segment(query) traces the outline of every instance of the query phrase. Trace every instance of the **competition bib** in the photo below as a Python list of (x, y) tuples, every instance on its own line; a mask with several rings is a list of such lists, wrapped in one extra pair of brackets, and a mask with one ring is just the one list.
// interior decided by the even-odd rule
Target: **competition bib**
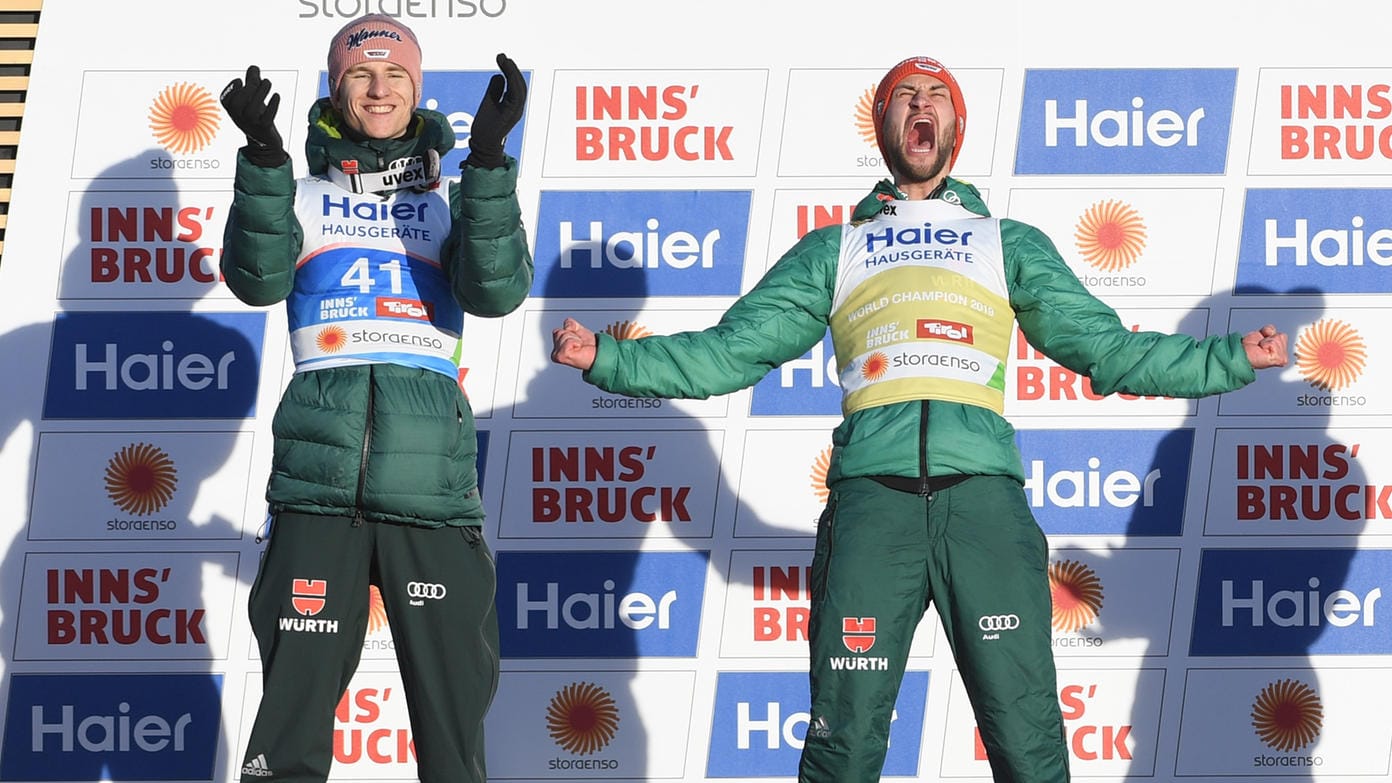
[(886, 201), (880, 214), (867, 222), (844, 226), (831, 323), (845, 414), (866, 408), (919, 399), (939, 399), (981, 406), (1003, 413), (1005, 368), (1014, 321), (1005, 279), (999, 222), (942, 200)]
[(450, 228), (449, 205), (439, 190), (422, 193), (402, 190), (385, 199), (348, 193), (324, 178), (310, 178), (297, 182), (296, 213), (304, 229), (304, 246), (297, 264), (293, 291), (287, 302), (291, 346), (296, 372), (335, 366), (375, 363), (391, 363), (432, 370), (458, 379), (457, 355), (464, 315), (453, 298), (439, 257)]

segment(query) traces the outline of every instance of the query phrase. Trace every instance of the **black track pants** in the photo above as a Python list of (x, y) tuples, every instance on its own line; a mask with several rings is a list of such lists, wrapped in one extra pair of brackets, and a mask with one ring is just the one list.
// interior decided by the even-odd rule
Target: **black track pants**
[(370, 584), (376, 584), (383, 595), (408, 706), (421, 783), (485, 783), (483, 720), (499, 681), (498, 630), (494, 600), (496, 578), (492, 556), (478, 528), (425, 528), (372, 522), (356, 525), (348, 518), (282, 513), (275, 518), (271, 538), (250, 595), (249, 614), (262, 659), (263, 695), (247, 746), (241, 777), (246, 783), (285, 781), (323, 783), (329, 774), (333, 751), (334, 711), (359, 662), (367, 626)]
[(1051, 645), (1051, 601), (1047, 578), (1047, 542), (1031, 513), (1020, 484), (1003, 477), (973, 477), (926, 497), (885, 487), (868, 478), (838, 481), (819, 524), (812, 569), (810, 636), (811, 717), (798, 777), (805, 783), (852, 783), (879, 780), (886, 754), (890, 723), (914, 631), (930, 603), (935, 604), (970, 701), (997, 783), (1063, 783), (1070, 778)]

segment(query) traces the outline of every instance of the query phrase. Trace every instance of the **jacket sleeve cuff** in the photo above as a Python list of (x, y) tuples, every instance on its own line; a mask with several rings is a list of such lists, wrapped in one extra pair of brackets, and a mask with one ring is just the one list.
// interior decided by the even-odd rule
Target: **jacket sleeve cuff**
[(608, 332), (596, 332), (596, 353), (594, 361), (590, 368), (582, 374), (582, 378), (587, 382), (603, 390), (610, 391), (617, 367), (618, 342)]

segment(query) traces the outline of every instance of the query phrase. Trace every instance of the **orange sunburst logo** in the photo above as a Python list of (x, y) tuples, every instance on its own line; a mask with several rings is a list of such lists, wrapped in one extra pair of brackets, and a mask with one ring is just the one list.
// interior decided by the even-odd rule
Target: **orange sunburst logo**
[(342, 327), (330, 326), (321, 330), (315, 337), (316, 348), (324, 353), (336, 353), (344, 348), (348, 341), (348, 335)]
[(1127, 268), (1136, 262), (1145, 247), (1147, 235), (1146, 227), (1138, 211), (1129, 205), (1117, 200), (1108, 200), (1094, 204), (1086, 210), (1077, 223), (1074, 236), (1077, 247), (1086, 263), (1101, 271), (1112, 272)]
[(148, 443), (136, 443), (123, 447), (108, 461), (105, 473), (105, 488), (108, 496), (117, 507), (128, 513), (144, 516), (164, 508), (172, 498), (177, 485), (177, 471), (173, 461), (165, 451)]
[(882, 352), (877, 351), (865, 359), (860, 371), (863, 378), (868, 381), (875, 381), (882, 377), (888, 369), (889, 363), (888, 357)]
[(1308, 745), (1317, 738), (1322, 727), (1323, 709), (1318, 694), (1307, 684), (1289, 679), (1284, 679), (1267, 685), (1258, 695), (1252, 706), (1252, 724), (1257, 735), (1266, 746), (1282, 752), (1292, 752)]
[(369, 589), (369, 601), (367, 634), (373, 634), (387, 626), (387, 615), (384, 600), (378, 587), (372, 584)]
[(876, 146), (876, 131), (873, 118), (873, 103), (875, 87), (865, 89), (856, 104), (855, 111), (855, 125), (860, 136), (868, 145)]
[(151, 130), (158, 143), (172, 154), (188, 154), (200, 151), (212, 141), (220, 126), (219, 104), (208, 91), (202, 87), (191, 83), (178, 83), (164, 89), (154, 100), (148, 116)]
[(548, 731), (553, 740), (566, 751), (579, 755), (594, 753), (606, 747), (616, 735), (620, 717), (616, 702), (607, 691), (590, 682), (569, 684), (554, 695), (547, 709), (546, 718)]
[(829, 499), (829, 489), (827, 485), (827, 480), (832, 450), (832, 446), (827, 446), (815, 458), (809, 477), (811, 481), (811, 486), (818, 502), (823, 504)]
[(1324, 391), (1336, 391), (1346, 388), (1359, 378), (1366, 365), (1367, 347), (1360, 333), (1349, 324), (1336, 319), (1322, 319), (1299, 332), (1295, 345), (1296, 366), (1301, 376), (1313, 386)]
[(629, 321), (622, 321), (609, 324), (604, 331), (616, 340), (620, 340), (635, 339), (651, 335), (651, 330), (639, 324)]
[(1065, 633), (1075, 632), (1095, 621), (1103, 604), (1103, 590), (1101, 581), (1093, 569), (1077, 561), (1065, 560), (1049, 564), (1048, 575), (1052, 604), (1052, 626), (1054, 630)]

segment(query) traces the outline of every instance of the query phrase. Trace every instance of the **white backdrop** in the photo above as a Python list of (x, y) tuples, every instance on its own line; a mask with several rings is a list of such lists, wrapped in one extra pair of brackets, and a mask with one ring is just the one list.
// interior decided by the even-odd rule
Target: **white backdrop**
[[(888, 66), (915, 53), (942, 59), (963, 83), (970, 118), (956, 174), (980, 186), (992, 210), (1043, 227), (1086, 284), (1136, 327), (1205, 335), (1275, 323), (1290, 334), (1298, 362), (1236, 393), (1199, 401), (1106, 397), (1024, 345), (1017, 345), (1006, 405), (1019, 430), (1031, 499), (1053, 547), (1055, 649), (1075, 778), (1093, 780), (1386, 780), (1392, 767), (1392, 633), (1379, 605), (1392, 573), (1392, 403), (1386, 306), (1392, 287), (1392, 68), (1386, 65), (1386, 3), (1056, 3), (898, 4), (497, 0), (260, 0), (199, 5), (163, 0), (120, 4), (50, 0), (43, 9), (0, 275), (0, 614), (1, 780), (234, 780), (259, 692), (259, 666), (244, 610), (260, 552), (272, 412), (290, 370), (283, 309), (243, 307), (215, 277), (239, 134), (216, 105), (220, 87), (256, 62), (284, 98), (278, 122), (301, 169), (304, 115), (320, 89), (327, 38), (350, 16), (379, 10), (403, 17), (424, 43), (426, 103), (452, 117), (462, 147), (496, 51), (511, 54), (531, 82), (527, 115), (507, 146), (521, 161), (520, 195), (539, 270), (534, 297), (506, 319), (467, 322), (463, 383), (480, 417), (488, 537), (498, 556), (503, 676), (488, 727), (493, 780), (760, 780), (792, 777), (805, 728), (807, 570), (837, 398), (825, 344), (746, 391), (706, 401), (639, 403), (601, 393), (546, 361), (550, 331), (566, 314), (621, 336), (705, 327), (807, 229), (840, 218), (884, 173), (866, 119), (869, 93)], [(989, 780), (950, 654), (932, 616), (921, 626), (895, 716), (886, 777)], [(412, 780), (411, 737), (387, 628), (377, 623), (338, 716), (334, 780)]]

